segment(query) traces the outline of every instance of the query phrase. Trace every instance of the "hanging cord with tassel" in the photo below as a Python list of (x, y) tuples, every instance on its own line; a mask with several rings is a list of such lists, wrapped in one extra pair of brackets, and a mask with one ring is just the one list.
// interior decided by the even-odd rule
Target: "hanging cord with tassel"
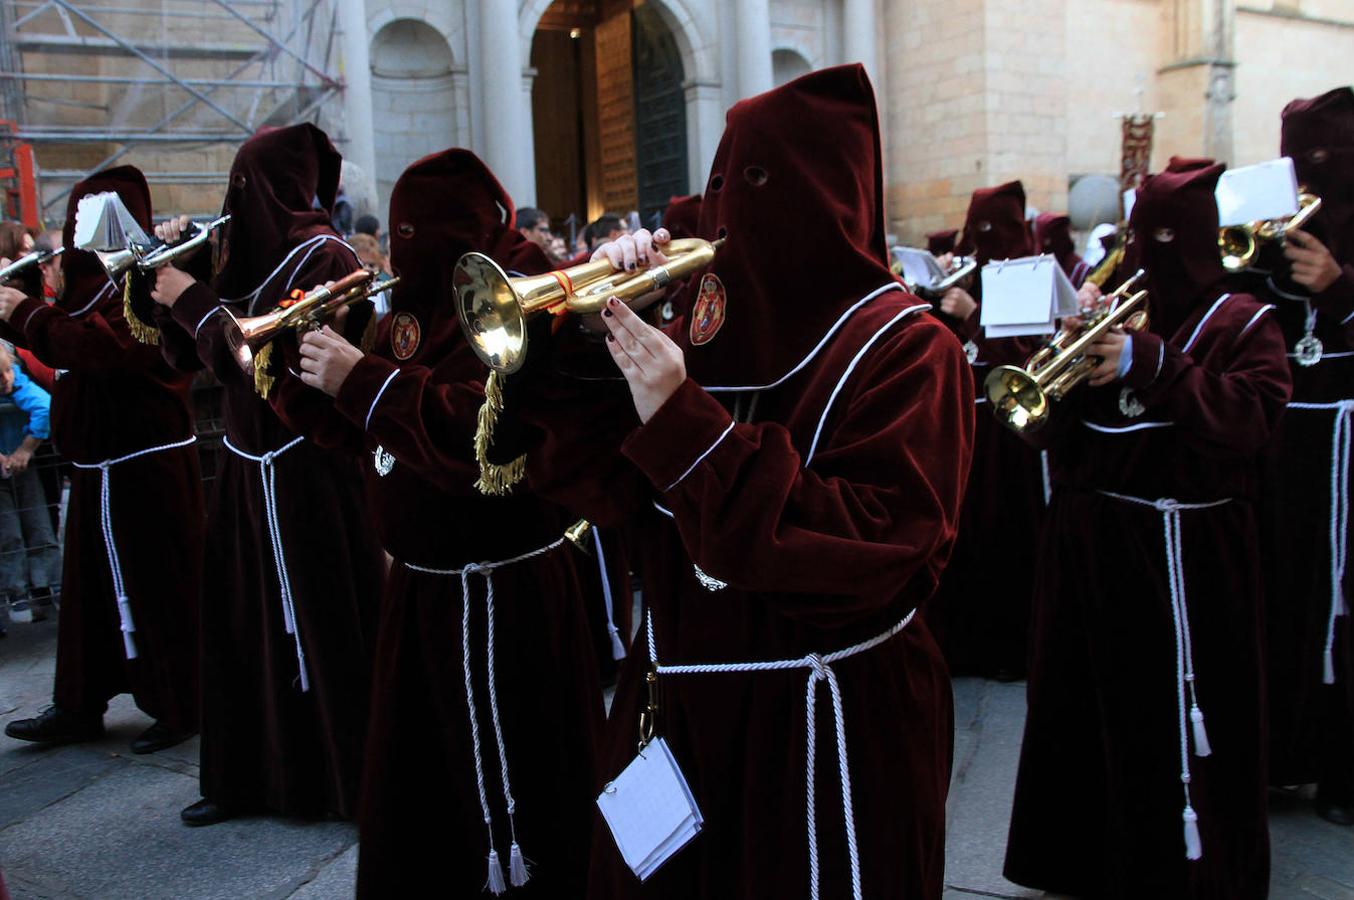
[(490, 461), (489, 454), (499, 415), (504, 405), (501, 380), (497, 371), (491, 371), (485, 383), (485, 400), (479, 411), (474, 445), (476, 457), (480, 470), (480, 476), (475, 487), (483, 494), (500, 496), (508, 493), (514, 485), (523, 480), (526, 473), (526, 456), (522, 455), (505, 465), (496, 464)]
[(135, 312), (132, 306), (133, 278), (133, 271), (129, 270), (124, 274), (123, 295), (123, 316), (133, 337), (141, 343), (151, 345), (157, 345), (160, 340), (160, 331), (158, 327), (145, 323)]

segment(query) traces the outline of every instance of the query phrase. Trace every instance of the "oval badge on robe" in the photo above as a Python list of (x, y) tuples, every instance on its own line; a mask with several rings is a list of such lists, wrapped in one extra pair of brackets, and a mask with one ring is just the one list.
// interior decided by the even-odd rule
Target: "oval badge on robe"
[(714, 273), (706, 273), (701, 280), (697, 298), (691, 314), (689, 333), (690, 343), (694, 346), (702, 345), (713, 339), (725, 321), (725, 310), (726, 300), (725, 289), (719, 278)]
[(397, 360), (402, 361), (409, 359), (417, 350), (421, 337), (421, 329), (417, 318), (409, 312), (400, 312), (395, 314), (392, 324), (391, 333), (391, 342), (393, 354)]

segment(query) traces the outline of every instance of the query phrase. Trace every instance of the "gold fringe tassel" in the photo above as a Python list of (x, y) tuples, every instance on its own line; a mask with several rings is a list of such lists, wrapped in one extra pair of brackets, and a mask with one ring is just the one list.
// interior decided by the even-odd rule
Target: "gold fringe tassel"
[(485, 400), (479, 411), (475, 445), (476, 458), (480, 468), (480, 477), (475, 486), (483, 494), (500, 496), (509, 493), (512, 487), (524, 479), (526, 472), (526, 456), (522, 455), (506, 465), (493, 464), (487, 456), (493, 441), (493, 435), (503, 404), (502, 386), (497, 372), (492, 370), (485, 384)]
[(156, 327), (145, 323), (134, 312), (131, 303), (133, 284), (133, 277), (131, 272), (127, 272), (124, 276), (123, 305), (123, 315), (131, 333), (135, 339), (144, 344), (157, 345), (160, 340), (160, 330)]
[(271, 342), (262, 346), (254, 357), (254, 383), (256, 391), (262, 398), (267, 399), (274, 384), (275, 379), (270, 371), (273, 346)]

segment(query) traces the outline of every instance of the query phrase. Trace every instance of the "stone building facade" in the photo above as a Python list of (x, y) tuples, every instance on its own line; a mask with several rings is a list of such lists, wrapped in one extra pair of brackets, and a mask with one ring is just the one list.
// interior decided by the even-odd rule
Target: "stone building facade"
[[(1088, 174), (1118, 173), (1119, 113), (1159, 110), (1153, 165), (1158, 168), (1170, 154), (1209, 155), (1241, 165), (1277, 155), (1279, 111), (1288, 100), (1354, 81), (1354, 4), (1347, 0), (365, 0), (329, 0), (340, 35), (330, 40), (346, 89), (313, 113), (357, 166), (349, 170), (350, 192), (381, 216), (393, 181), (410, 161), (446, 146), (468, 146), (486, 159), (521, 205), (535, 202), (560, 221), (572, 213), (580, 223), (605, 210), (641, 209), (647, 220), (669, 195), (701, 190), (730, 104), (817, 67), (863, 61), (875, 81), (883, 124), (889, 225), (905, 241), (938, 227), (959, 225), (972, 189), (1014, 178), (1023, 179), (1032, 205), (1044, 210), (1066, 209), (1070, 184)], [(152, 173), (158, 208), (210, 209), (220, 184), (158, 181)], [(176, 152), (197, 153), (195, 166), (225, 170), (230, 147), (139, 149), (127, 157), (153, 172)], [(104, 149), (41, 144), (38, 161), (51, 170), (96, 163)], [(220, 18), (205, 35), (227, 52), (235, 22)], [(110, 69), (83, 54), (52, 62), (49, 54), (40, 65)], [(25, 118), (73, 116), (69, 108), (27, 103)], [(123, 6), (183, 6), (195, 0), (135, 0)], [(150, 119), (163, 114), (168, 101), (128, 113)], [(94, 105), (116, 86), (81, 87)], [(191, 72), (212, 72), (225, 65), (196, 61)], [(250, 0), (256, 8), (285, 5), (285, 0)], [(27, 70), (40, 63), (27, 50), (20, 55)]]

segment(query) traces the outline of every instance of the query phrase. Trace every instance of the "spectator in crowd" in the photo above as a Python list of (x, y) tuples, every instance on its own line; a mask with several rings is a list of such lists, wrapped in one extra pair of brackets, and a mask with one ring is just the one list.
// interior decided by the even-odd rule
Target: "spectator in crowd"
[[(389, 261), (383, 252), (376, 237), (368, 233), (359, 231), (352, 235), (348, 242), (356, 252), (360, 261), (364, 266), (377, 274), (377, 283), (387, 281), (392, 277)], [(388, 291), (372, 296), (377, 320), (382, 319), (390, 310), (390, 296)]]
[(517, 210), (516, 223), (517, 230), (529, 241), (548, 251), (553, 238), (549, 216), (541, 210), (533, 207), (524, 207)]
[(0, 343), (0, 592), (9, 607), (9, 617), (15, 621), (29, 622), (46, 619), (46, 609), (52, 602), (52, 580), (61, 562), (41, 483), (30, 463), (34, 453), (49, 436), (50, 395), (30, 379), (15, 365), (6, 344)]
[(388, 252), (387, 237), (381, 228), (379, 219), (375, 215), (365, 214), (357, 218), (351, 235), (362, 234), (375, 238), (383, 254)]
[(567, 245), (563, 237), (558, 235), (552, 235), (545, 249), (548, 256), (556, 263), (561, 263), (569, 259), (569, 255)]
[(589, 248), (593, 250), (605, 243), (612, 242), (629, 233), (629, 229), (625, 221), (621, 216), (611, 213), (605, 213), (587, 227)]
[(347, 197), (344, 183), (340, 182), (331, 212), (331, 220), (332, 226), (336, 232), (345, 237), (353, 233), (354, 229), (354, 210), (351, 202)]

